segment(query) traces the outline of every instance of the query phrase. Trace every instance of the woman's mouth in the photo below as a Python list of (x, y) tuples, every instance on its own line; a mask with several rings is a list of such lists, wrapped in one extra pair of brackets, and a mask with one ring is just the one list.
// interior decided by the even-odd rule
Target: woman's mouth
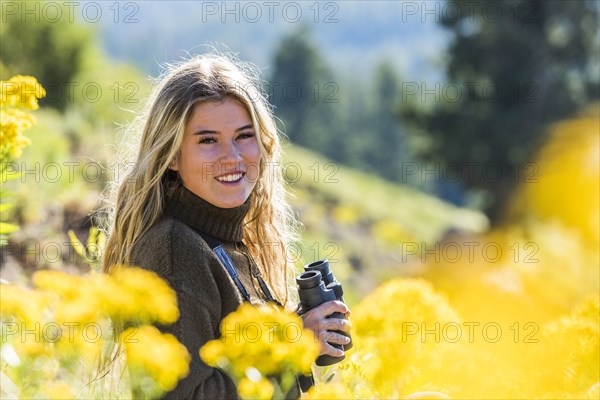
[(235, 172), (231, 173), (225, 174), (215, 177), (215, 179), (222, 183), (228, 184), (232, 184), (239, 183), (243, 178), (245, 174), (244, 172)]

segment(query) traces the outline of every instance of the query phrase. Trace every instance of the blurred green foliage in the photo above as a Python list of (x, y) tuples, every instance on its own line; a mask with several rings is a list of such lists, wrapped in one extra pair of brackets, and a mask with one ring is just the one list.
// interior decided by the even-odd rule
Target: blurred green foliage
[[(26, 16), (22, 13), (11, 13), (5, 12), (2, 16), (2, 24), (0, 24), (0, 35), (2, 42), (0, 49), (0, 79), (7, 80), (10, 76), (18, 74), (36, 76), (41, 84), (47, 90), (47, 98), (39, 102), (42, 107), (53, 107), (63, 111), (67, 106), (70, 97), (65, 94), (68, 90), (66, 84), (75, 82), (82, 65), (85, 49), (91, 44), (92, 32), (88, 27), (70, 21), (66, 18), (60, 18), (53, 20), (46, 18), (40, 18), (40, 12)], [(68, 10), (65, 4), (57, 2), (52, 5), (57, 7), (63, 15), (68, 15)], [(28, 2), (16, 2), (15, 7), (24, 8)]]
[[(514, 174), (531, 156), (544, 140), (544, 132), (550, 124), (570, 116), (586, 105), (600, 98), (599, 81), (599, 46), (598, 1), (546, 1), (528, 0), (506, 1), (486, 0), (474, 3), (467, 0), (451, 0), (448, 9), (463, 11), (457, 16), (449, 12), (441, 15), (441, 21), (452, 37), (446, 64), (447, 82), (438, 82), (440, 88), (436, 90), (442, 99), (434, 102), (430, 96), (426, 105), (423, 97), (424, 91), (421, 87), (414, 103), (408, 102), (399, 110), (404, 120), (409, 121), (419, 129), (411, 131), (421, 137), (430, 145), (421, 149), (420, 156), (442, 164), (455, 163), (462, 168), (461, 181), (467, 189), (482, 191), (488, 195), (483, 205), (489, 216), (496, 221), (503, 213), (507, 199), (515, 183)], [(472, 177), (468, 172), (470, 162), (481, 166), (490, 165), (502, 171), (500, 179), (486, 179), (481, 173)], [(459, 94), (451, 85), (459, 86)]]
[(373, 76), (359, 79), (355, 76), (341, 76), (338, 68), (334, 69), (327, 65), (308, 28), (304, 26), (283, 38), (274, 55), (273, 70), (268, 87), (271, 100), (275, 107), (276, 114), (283, 124), (282, 129), (293, 143), (309, 148), (322, 154), (334, 161), (372, 173), (397, 182), (409, 183), (402, 171), (406, 163), (412, 161), (410, 147), (405, 130), (397, 117), (396, 110), (400, 101), (401, 81), (390, 59), (381, 61), (375, 69)]
[(335, 112), (339, 110), (338, 83), (333, 81), (333, 77), (317, 48), (312, 41), (307, 27), (303, 26), (297, 31), (283, 39), (274, 56), (274, 69), (268, 88), (272, 103), (275, 107), (277, 115), (283, 122), (283, 129), (295, 143), (318, 150), (323, 149), (325, 153), (335, 136)]

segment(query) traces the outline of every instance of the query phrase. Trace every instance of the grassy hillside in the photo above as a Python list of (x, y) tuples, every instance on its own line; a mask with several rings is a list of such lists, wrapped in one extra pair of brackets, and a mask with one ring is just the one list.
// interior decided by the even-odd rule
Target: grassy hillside
[(413, 188), (388, 182), (376, 176), (351, 169), (330, 161), (319, 154), (300, 147), (289, 145), (285, 149), (284, 173), (291, 187), (293, 196), (291, 201), (303, 226), (301, 247), (290, 252), (298, 266), (319, 259), (328, 258), (335, 270), (336, 275), (346, 286), (350, 302), (355, 296), (360, 297), (384, 280), (394, 276), (409, 275), (417, 272), (408, 261), (404, 246), (408, 243), (416, 243), (420, 246), (432, 246), (449, 231), (481, 232), (487, 229), (488, 222), (484, 215), (476, 211), (459, 208)]

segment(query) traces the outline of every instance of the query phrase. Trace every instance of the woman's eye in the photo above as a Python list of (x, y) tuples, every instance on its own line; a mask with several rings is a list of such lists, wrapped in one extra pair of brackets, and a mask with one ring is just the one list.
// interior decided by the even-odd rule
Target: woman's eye
[(216, 142), (216, 138), (212, 137), (202, 137), (199, 141), (200, 144), (207, 144), (214, 143)]
[(255, 133), (253, 132), (242, 132), (238, 137), (238, 139), (244, 139), (251, 138), (255, 136)]

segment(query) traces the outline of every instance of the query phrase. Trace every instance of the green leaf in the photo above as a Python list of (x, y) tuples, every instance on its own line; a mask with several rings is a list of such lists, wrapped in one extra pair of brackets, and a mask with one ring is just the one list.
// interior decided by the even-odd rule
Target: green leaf
[(332, 373), (331, 376), (330, 374), (326, 380), (326, 383), (328, 383), (334, 378), (335, 374), (336, 373)]

